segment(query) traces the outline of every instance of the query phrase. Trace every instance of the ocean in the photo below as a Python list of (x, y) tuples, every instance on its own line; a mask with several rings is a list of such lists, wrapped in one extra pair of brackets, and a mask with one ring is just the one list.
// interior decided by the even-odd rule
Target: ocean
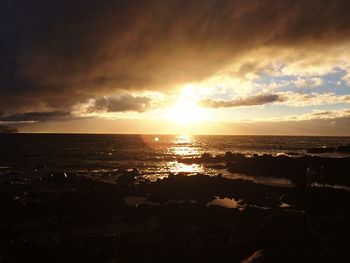
[[(307, 149), (315, 147), (333, 147), (350, 144), (350, 137), (307, 137), (285, 136), (221, 136), (217, 135), (207, 136), (196, 136), (156, 135), (101, 135), (79, 134), (0, 134), (0, 174), (11, 172), (26, 172), (39, 170), (72, 172), (100, 178), (108, 178), (118, 169), (130, 169), (137, 168), (145, 178), (153, 180), (164, 177), (171, 173), (203, 173), (211, 175), (219, 173), (216, 169), (201, 164), (186, 164), (178, 162), (179, 158), (187, 157), (187, 158), (200, 156), (204, 153), (209, 153), (213, 155), (223, 154), (227, 151), (248, 155), (261, 154), (300, 156), (307, 155)], [(345, 155), (332, 153), (322, 156), (341, 157)]]

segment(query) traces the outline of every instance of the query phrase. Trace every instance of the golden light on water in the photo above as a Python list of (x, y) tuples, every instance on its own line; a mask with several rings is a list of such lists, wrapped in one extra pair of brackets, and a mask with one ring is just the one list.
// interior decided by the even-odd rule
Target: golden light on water
[(170, 160), (165, 160), (157, 167), (156, 172), (153, 170), (148, 170), (148, 174), (143, 177), (147, 179), (153, 181), (166, 178), (171, 174), (181, 174), (192, 175), (198, 173), (203, 173), (204, 169), (203, 165), (197, 164), (192, 164), (182, 163), (176, 160), (178, 158), (191, 158), (200, 155), (201, 151), (196, 144), (195, 137), (189, 135), (169, 136), (161, 136), (143, 136), (144, 142), (149, 146), (158, 151), (159, 150), (166, 156), (171, 156)]
[(175, 141), (175, 145), (169, 149), (172, 154), (182, 156), (182, 157), (187, 156), (191, 156), (198, 155), (199, 153), (199, 151), (197, 147), (195, 147), (193, 137), (189, 135), (180, 135), (176, 137)]
[(192, 149), (194, 148), (183, 146), (185, 147), (174, 147), (170, 150), (176, 155), (185, 156), (193, 155), (195, 155), (199, 152), (198, 151), (197, 149)]
[(193, 141), (193, 137), (190, 135), (178, 135), (176, 138), (176, 143), (179, 144), (188, 143), (192, 143)]
[(187, 135), (170, 136), (164, 135), (157, 136), (143, 135), (143, 140), (147, 145), (158, 151), (158, 150), (162, 152), (167, 156), (172, 156), (171, 160), (162, 162), (161, 166), (157, 168), (158, 173), (155, 174), (151, 171), (145, 178), (153, 181), (167, 177), (169, 173), (177, 174), (182, 173), (190, 175), (204, 172), (204, 167), (199, 164), (190, 164), (178, 162), (175, 158), (191, 158), (197, 156), (201, 154), (201, 150), (196, 144), (195, 136)]
[(203, 172), (203, 168), (201, 165), (197, 164), (187, 164), (175, 162), (168, 162), (167, 164), (170, 172), (173, 173), (177, 174), (178, 173), (190, 173), (188, 174)]
[[(181, 136), (177, 136), (175, 140), (175, 144), (170, 150), (171, 153), (177, 156), (186, 157), (190, 157), (195, 156), (199, 154), (199, 150), (198, 149), (195, 145), (194, 139), (192, 136), (188, 135), (179, 135)], [(171, 173), (189, 173), (189, 174), (202, 172), (203, 171), (203, 167), (201, 165), (197, 164), (190, 164), (180, 163), (176, 161), (174, 162), (168, 162), (167, 164), (168, 168)]]

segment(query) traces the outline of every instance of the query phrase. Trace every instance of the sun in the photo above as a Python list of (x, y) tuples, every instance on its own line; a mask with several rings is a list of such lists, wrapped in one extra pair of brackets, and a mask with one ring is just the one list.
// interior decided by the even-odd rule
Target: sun
[(177, 101), (176, 105), (168, 110), (168, 118), (180, 124), (186, 125), (199, 122), (205, 120), (206, 116), (203, 108), (197, 107), (197, 100), (195, 92), (192, 87), (184, 87)]

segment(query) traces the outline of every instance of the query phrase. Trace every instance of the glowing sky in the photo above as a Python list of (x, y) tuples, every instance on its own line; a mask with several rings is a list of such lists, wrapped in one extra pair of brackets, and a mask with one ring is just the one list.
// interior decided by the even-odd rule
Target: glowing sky
[(0, 130), (5, 126), (15, 127), (24, 132), (148, 133), (247, 134), (338, 135), (350, 135), (350, 36), (349, 1), (304, 0), (259, 0), (147, 1), (67, 1), (35, 1), (3, 0), (0, 4), (0, 56)]

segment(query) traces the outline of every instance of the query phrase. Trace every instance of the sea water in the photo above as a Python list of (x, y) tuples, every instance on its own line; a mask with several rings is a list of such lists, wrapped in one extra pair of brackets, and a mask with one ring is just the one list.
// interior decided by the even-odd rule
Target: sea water
[[(0, 134), (0, 174), (11, 171), (22, 172), (38, 170), (74, 172), (97, 177), (109, 177), (119, 169), (130, 169), (137, 168), (145, 178), (153, 180), (165, 177), (171, 173), (202, 173), (212, 175), (219, 173), (229, 173), (225, 170), (220, 171), (209, 166), (198, 164), (185, 164), (178, 161), (179, 159), (198, 157), (205, 153), (209, 153), (213, 155), (223, 154), (227, 151), (241, 153), (246, 155), (261, 154), (300, 156), (307, 155), (307, 149), (315, 147), (333, 147), (350, 144), (350, 137), (309, 137), (287, 136), (225, 136), (213, 135), (209, 136), (175, 135), (103, 135), (81, 134)], [(330, 153), (324, 156), (339, 157), (345, 156), (337, 153)]]

